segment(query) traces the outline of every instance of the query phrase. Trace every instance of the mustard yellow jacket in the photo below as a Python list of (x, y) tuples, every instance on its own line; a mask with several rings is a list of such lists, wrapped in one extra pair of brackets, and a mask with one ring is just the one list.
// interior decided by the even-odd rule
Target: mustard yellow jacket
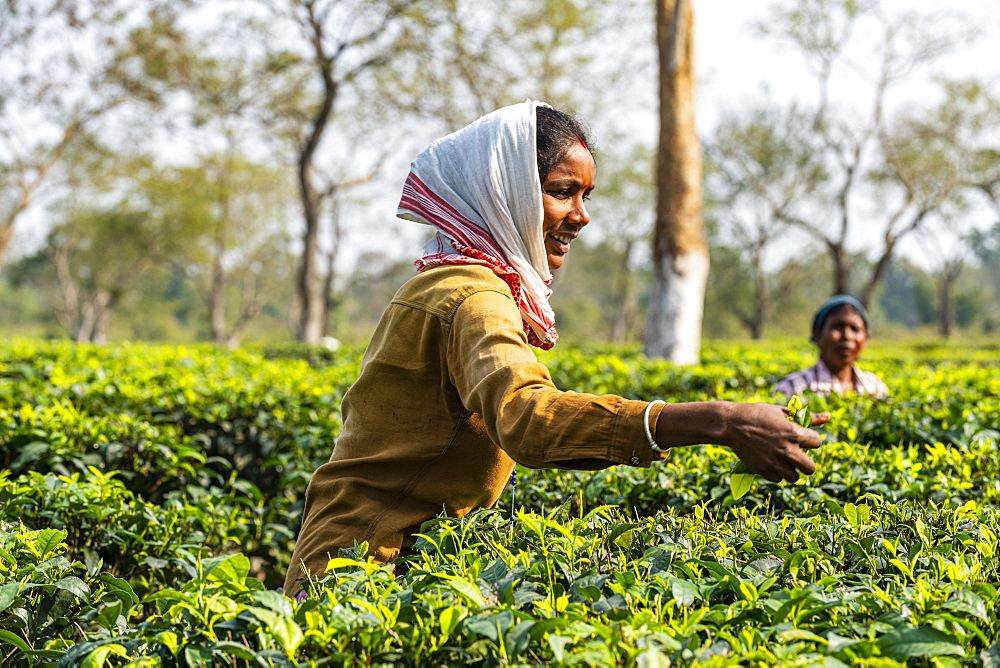
[[(528, 467), (596, 470), (619, 464), (646, 467), (663, 456), (650, 448), (641, 420), (648, 402), (558, 390), (526, 339), (519, 310), (506, 283), (487, 267), (475, 265), (448, 265), (421, 272), (402, 286), (383, 315), (364, 356), (359, 377), (345, 395), (342, 405), (344, 425), (329, 462), (316, 469), (308, 487), (302, 525), (283, 590), (290, 596), (300, 591), (303, 577), (323, 578), (327, 562), (343, 548), (367, 541), (371, 557), (388, 562), (411, 546), (422, 522), (444, 513), (458, 518), (479, 507), (493, 507), (501, 496), (516, 462)], [(653, 424), (662, 405), (650, 411)]]

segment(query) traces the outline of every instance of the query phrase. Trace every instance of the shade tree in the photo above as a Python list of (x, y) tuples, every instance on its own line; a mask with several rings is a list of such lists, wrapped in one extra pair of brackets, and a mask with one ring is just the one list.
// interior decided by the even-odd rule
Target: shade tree
[(761, 106), (723, 116), (706, 145), (709, 166), (706, 170), (706, 190), (713, 205), (713, 244), (730, 249), (745, 271), (749, 285), (744, 299), (734, 300), (727, 306), (755, 340), (760, 338), (777, 302), (787, 299), (796, 286), (795, 273), (773, 271), (785, 263), (807, 261), (815, 252), (814, 245), (782, 215), (801, 200), (813, 196), (829, 176), (816, 148), (811, 117), (793, 105), (787, 108), (771, 105)]
[[(974, 80), (953, 81), (939, 81), (940, 102), (927, 108), (911, 108), (897, 117), (882, 143), (886, 151), (886, 173), (873, 175), (901, 184), (910, 198), (926, 211), (928, 220), (918, 227), (915, 236), (938, 284), (938, 334), (948, 337), (955, 323), (954, 291), (959, 277), (971, 257), (973, 236), (991, 222), (995, 214), (983, 202), (981, 195), (989, 193), (991, 165), (985, 158), (997, 144), (995, 128), (1000, 118), (1000, 108), (986, 86)], [(884, 267), (876, 266), (874, 273), (882, 271)]]
[(109, 209), (79, 209), (68, 212), (64, 220), (52, 228), (45, 244), (37, 253), (50, 261), (57, 290), (50, 293), (52, 300), (52, 311), (71, 339), (78, 342), (106, 343), (109, 339), (113, 315), (125, 299), (133, 296), (136, 281), (154, 266), (149, 249), (150, 242), (143, 227), (144, 212), (114, 207)]
[[(784, 41), (805, 61), (817, 87), (816, 101), (798, 106), (812, 115), (817, 148), (828, 176), (813, 192), (776, 211), (782, 220), (812, 235), (827, 250), (833, 269), (831, 292), (848, 292), (860, 281), (863, 302), (870, 302), (887, 264), (903, 238), (916, 232), (945, 200), (945, 193), (917, 184), (913, 164), (903, 164), (899, 142), (894, 142), (890, 111), (901, 85), (944, 55), (967, 43), (971, 33), (960, 20), (940, 14), (888, 14), (877, 0), (802, 0), (773, 8), (769, 17), (758, 26), (765, 35)], [(850, 252), (860, 247), (866, 248), (872, 260), (872, 273), (862, 281), (851, 280)], [(839, 91), (848, 89), (865, 102), (853, 105)]]
[[(334, 193), (358, 177), (359, 172), (339, 174), (326, 169), (321, 155), (324, 149), (359, 158), (365, 155), (349, 142), (343, 142), (343, 137), (350, 137), (350, 126), (363, 116), (365, 105), (378, 96), (378, 71), (419, 46), (412, 29), (418, 17), (419, 0), (288, 0), (277, 3), (264, 3), (275, 39), (267, 60), (275, 74), (271, 110), (274, 130), (293, 156), (303, 219), (298, 287), (300, 310), (298, 339), (315, 343), (327, 332), (330, 301), (327, 291), (334, 262), (322, 245), (328, 205)], [(361, 179), (377, 170), (378, 159), (360, 170)], [(334, 228), (326, 236), (337, 235)], [(356, 113), (344, 113), (351, 107)], [(328, 258), (324, 270), (324, 252)]]
[(273, 286), (261, 275), (275, 253), (284, 253), (289, 244), (287, 221), (296, 219), (291, 176), (275, 158), (275, 147), (267, 130), (277, 72), (266, 49), (256, 39), (267, 32), (258, 14), (234, 10), (215, 18), (209, 28), (189, 26), (194, 12), (134, 29), (128, 71), (136, 86), (149, 91), (148, 97), (164, 109), (157, 120), (179, 148), (177, 156), (160, 155), (157, 164), (133, 183), (130, 199), (139, 200), (150, 212), (150, 222), (158, 235), (157, 260), (191, 284), (205, 305), (208, 337), (214, 344), (237, 344), (250, 322), (258, 315)]
[(22, 220), (36, 211), (36, 221), (43, 219), (42, 206), (60, 198), (58, 185), (65, 173), (61, 168), (69, 150), (110, 115), (141, 94), (122, 75), (123, 54), (128, 48), (131, 27), (167, 14), (188, 3), (156, 0), (125, 2), (118, 0), (41, 0), (30, 2), (0, 2), (0, 267), (4, 263)]
[(394, 103), (411, 115), (431, 121), (429, 132), (452, 131), (495, 109), (529, 98), (542, 100), (564, 110), (577, 112), (592, 122), (620, 118), (629, 98), (618, 99), (611, 103), (597, 91), (619, 90), (619, 85), (641, 78), (643, 67), (635, 62), (647, 45), (621, 39), (623, 34), (635, 34), (635, 20), (644, 18), (645, 3), (627, 0), (443, 0), (422, 6), (420, 27), (426, 45), (386, 73)]
[(190, 284), (205, 304), (206, 330), (211, 341), (217, 344), (235, 345), (239, 343), (248, 327), (260, 314), (264, 306), (283, 292), (275, 276), (291, 277), (275, 265), (287, 261), (292, 241), (285, 228), (285, 220), (294, 214), (294, 191), (283, 170), (254, 163), (239, 154), (225, 153), (204, 156), (191, 166), (161, 168), (151, 172), (137, 184), (137, 198), (147, 206), (146, 224), (157, 241), (150, 250), (156, 261)]

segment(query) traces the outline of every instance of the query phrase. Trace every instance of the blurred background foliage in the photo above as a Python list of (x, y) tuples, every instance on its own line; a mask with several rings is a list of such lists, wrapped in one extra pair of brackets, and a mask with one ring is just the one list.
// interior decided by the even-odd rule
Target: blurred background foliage
[[(322, 334), (348, 343), (365, 342), (392, 293), (408, 277), (424, 231), (392, 218), (407, 162), (430, 140), (496, 107), (532, 97), (581, 113), (596, 131), (600, 182), (591, 213), (594, 221), (556, 280), (553, 302), (564, 341), (642, 341), (649, 287), (656, 107), (654, 5), (646, 0), (484, 0), (78, 1), (35, 0), (0, 4), (0, 326), (5, 334), (81, 341), (276, 342)], [(813, 72), (798, 98), (783, 102), (762, 87), (757, 98), (700, 128), (705, 155), (705, 218), (712, 258), (703, 329), (709, 339), (805, 335), (812, 307), (836, 290), (866, 297), (876, 337), (927, 334), (990, 338), (1000, 324), (1000, 100), (996, 74), (984, 67), (975, 78), (948, 71), (946, 57), (975, 41), (976, 31), (960, 15), (891, 11), (876, 1), (787, 0), (760, 11), (758, 38), (784, 44)], [(904, 87), (918, 78), (924, 82), (916, 99)], [(696, 3), (697, 21), (713, 21), (713, 15)], [(316, 317), (304, 318), (303, 304), (315, 302)], [(789, 75), (761, 71), (761, 81)]]

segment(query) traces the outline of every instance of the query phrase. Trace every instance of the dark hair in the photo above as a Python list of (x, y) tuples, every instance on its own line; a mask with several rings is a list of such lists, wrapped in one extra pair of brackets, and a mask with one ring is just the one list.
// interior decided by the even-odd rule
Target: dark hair
[(544, 182), (548, 174), (562, 159), (573, 144), (581, 143), (593, 153), (588, 133), (582, 122), (573, 116), (549, 107), (537, 106), (536, 111), (536, 143), (537, 163), (540, 181)]

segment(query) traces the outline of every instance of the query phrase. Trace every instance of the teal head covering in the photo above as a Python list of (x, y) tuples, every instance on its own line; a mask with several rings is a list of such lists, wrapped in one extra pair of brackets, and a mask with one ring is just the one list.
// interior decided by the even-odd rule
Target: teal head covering
[(848, 305), (855, 309), (860, 315), (867, 331), (869, 325), (868, 320), (868, 315), (863, 305), (856, 299), (848, 295), (841, 294), (830, 298), (819, 307), (814, 316), (812, 323), (811, 336), (812, 340), (815, 340), (815, 334), (823, 325), (828, 316), (842, 306)]

